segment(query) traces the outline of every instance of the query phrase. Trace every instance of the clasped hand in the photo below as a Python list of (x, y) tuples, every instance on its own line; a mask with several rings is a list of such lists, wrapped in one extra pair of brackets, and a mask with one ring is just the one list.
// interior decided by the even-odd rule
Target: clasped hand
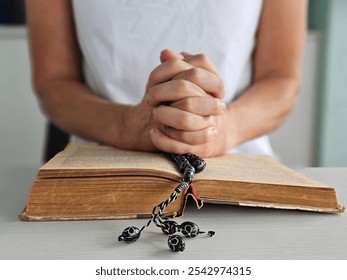
[(161, 64), (152, 71), (147, 82), (145, 95), (141, 103), (133, 107), (128, 117), (128, 126), (137, 139), (141, 150), (153, 151), (158, 150), (180, 154), (190, 152), (203, 157), (209, 157), (225, 153), (228, 147), (227, 136), (229, 122), (226, 113), (226, 106), (222, 101), (224, 94), (223, 83), (214, 64), (204, 55), (193, 55), (186, 53), (179, 54), (164, 50), (161, 54)]

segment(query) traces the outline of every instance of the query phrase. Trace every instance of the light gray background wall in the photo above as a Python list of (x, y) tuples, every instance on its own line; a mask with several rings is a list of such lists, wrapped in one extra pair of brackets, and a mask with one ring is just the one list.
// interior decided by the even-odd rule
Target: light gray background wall
[(321, 37), (319, 32), (315, 31), (310, 31), (307, 37), (302, 68), (302, 82), (301, 89), (297, 97), (297, 103), (292, 113), (282, 126), (270, 135), (271, 142), (275, 151), (278, 155), (280, 160), (284, 161), (285, 163), (294, 167), (298, 167), (315, 166), (317, 161), (318, 146), (317, 135), (318, 124), (317, 120), (318, 110), (318, 74), (320, 62), (320, 49)]
[(26, 36), (26, 30), (22, 27), (1, 27), (0, 30), (0, 168), (3, 166), (15, 166), (30, 165), (39, 166), (41, 163), (41, 156), (43, 148), (44, 128), (45, 121), (39, 109), (34, 95), (31, 90), (30, 73), (30, 67)]

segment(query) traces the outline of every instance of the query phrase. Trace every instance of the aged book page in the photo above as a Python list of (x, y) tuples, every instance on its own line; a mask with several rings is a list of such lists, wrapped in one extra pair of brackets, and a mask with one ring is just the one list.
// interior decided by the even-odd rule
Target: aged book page
[(304, 187), (326, 187), (322, 183), (307, 177), (302, 174), (291, 169), (279, 162), (267, 156), (242, 154), (230, 154), (215, 158), (209, 158), (205, 159), (207, 164), (205, 171), (200, 174), (196, 174), (194, 178), (196, 180), (223, 181), (229, 181), (244, 182), (264, 184), (279, 185), (306, 186)]
[(44, 178), (46, 173), (53, 177), (63, 176), (62, 177), (72, 176), (76, 174), (88, 176), (91, 175), (130, 175), (134, 174), (139, 175), (149, 175), (166, 177), (178, 180), (181, 176), (177, 170), (175, 165), (164, 153), (150, 153), (134, 151), (121, 150), (106, 146), (94, 145), (79, 145), (69, 144), (65, 150), (57, 155), (51, 160), (40, 168), (39, 173), (39, 178)]
[[(181, 177), (175, 165), (165, 154), (159, 153), (151, 153), (121, 150), (106, 146), (94, 145), (78, 145), (70, 144), (67, 148), (42, 167), (39, 172), (39, 178), (45, 178), (45, 174), (49, 174), (49, 177), (73, 177), (74, 174), (89, 176), (93, 175), (97, 176), (108, 175), (151, 175), (161, 177), (167, 177), (173, 179), (178, 179)], [(195, 175), (194, 180), (225, 181), (248, 182), (252, 183), (279, 185), (286, 185), (312, 187), (327, 187), (321, 183), (305, 176), (291, 169), (279, 162), (267, 156), (240, 154), (229, 154), (219, 157), (206, 159), (207, 166), (204, 172)]]

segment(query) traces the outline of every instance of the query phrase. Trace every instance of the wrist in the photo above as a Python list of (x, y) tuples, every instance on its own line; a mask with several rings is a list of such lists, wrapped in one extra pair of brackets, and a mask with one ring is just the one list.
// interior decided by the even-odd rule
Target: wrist
[(131, 149), (134, 145), (131, 133), (129, 133), (129, 128), (131, 125), (131, 118), (129, 118), (132, 110), (132, 106), (120, 104), (112, 103), (110, 109), (110, 121), (109, 119), (110, 126), (108, 134), (109, 135), (108, 144), (114, 147), (124, 149)]
[(150, 125), (149, 118), (151, 114), (149, 111), (140, 104), (135, 106), (129, 105), (125, 105), (115, 104), (113, 109), (114, 113), (113, 120), (114, 125), (113, 126), (110, 135), (112, 135), (112, 141), (111, 145), (117, 148), (129, 150), (138, 150), (151, 151), (155, 149), (150, 139), (149, 133), (149, 129)]
[(232, 102), (228, 104), (227, 103), (226, 112), (226, 118), (225, 122), (227, 125), (226, 134), (227, 132), (226, 141), (226, 151), (227, 151), (237, 146), (242, 143), (242, 141), (240, 135), (240, 131), (241, 131), (240, 127), (242, 122), (240, 120), (240, 110), (236, 102)]

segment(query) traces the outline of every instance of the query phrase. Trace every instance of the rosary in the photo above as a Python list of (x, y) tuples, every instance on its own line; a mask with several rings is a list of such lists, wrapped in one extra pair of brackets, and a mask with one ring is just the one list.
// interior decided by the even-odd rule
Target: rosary
[(118, 238), (118, 241), (123, 241), (128, 243), (132, 243), (139, 239), (142, 231), (151, 224), (152, 220), (157, 227), (161, 228), (163, 233), (169, 235), (168, 240), (168, 245), (171, 250), (175, 252), (179, 251), (183, 252), (185, 248), (185, 243), (182, 236), (174, 233), (181, 232), (185, 237), (192, 238), (200, 234), (205, 234), (211, 237), (216, 233), (214, 231), (202, 232), (195, 223), (188, 221), (184, 222), (180, 225), (174, 221), (162, 216), (164, 210), (171, 202), (175, 201), (181, 192), (187, 189), (192, 183), (194, 174), (201, 172), (205, 169), (206, 163), (203, 159), (193, 154), (189, 153), (181, 155), (168, 153), (169, 158), (175, 162), (182, 176), (181, 182), (175, 189), (168, 199), (154, 207), (149, 221), (140, 229), (133, 226), (126, 228)]

